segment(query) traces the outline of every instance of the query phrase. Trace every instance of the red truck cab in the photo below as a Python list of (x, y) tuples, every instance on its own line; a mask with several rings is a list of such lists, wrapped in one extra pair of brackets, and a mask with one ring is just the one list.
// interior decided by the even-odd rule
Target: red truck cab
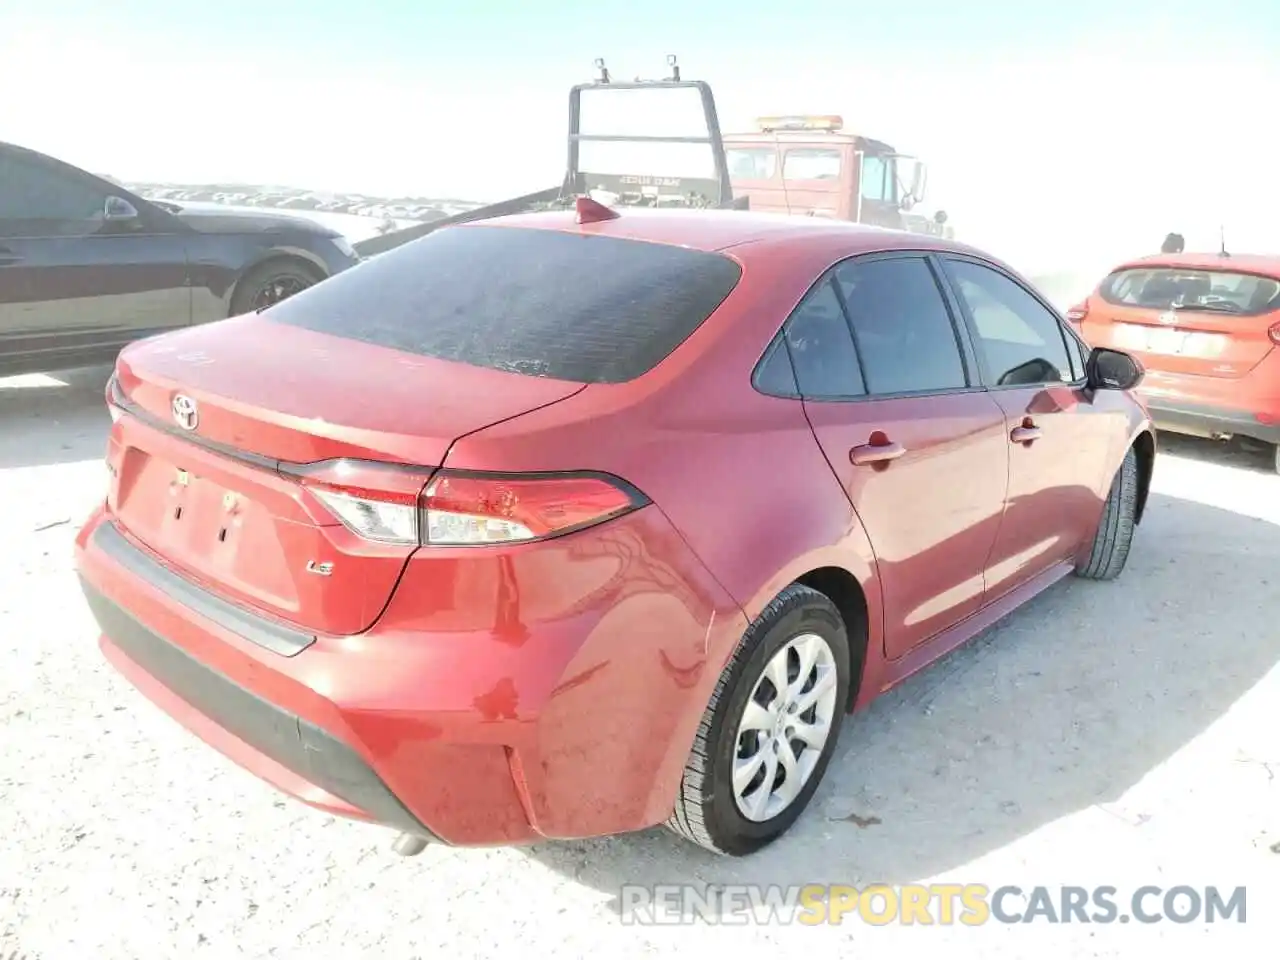
[(842, 118), (836, 115), (759, 117), (756, 132), (724, 135), (726, 156), (734, 197), (748, 196), (750, 210), (824, 217), (892, 228), (940, 234), (946, 219), (944, 212), (932, 219), (909, 213), (923, 198), (927, 169), (921, 160), (899, 153), (887, 143), (844, 131)]

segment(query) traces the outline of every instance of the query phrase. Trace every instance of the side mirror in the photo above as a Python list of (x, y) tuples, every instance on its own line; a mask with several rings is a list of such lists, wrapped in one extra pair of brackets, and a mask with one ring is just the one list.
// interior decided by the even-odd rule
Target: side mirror
[(1129, 390), (1136, 388), (1143, 378), (1145, 371), (1137, 359), (1124, 352), (1097, 347), (1092, 349), (1086, 364), (1086, 373), (1089, 386), (1094, 389)]
[(730, 208), (736, 211), (745, 211), (749, 210), (749, 205), (750, 199), (749, 195), (744, 194), (733, 198)]
[(137, 220), (139, 216), (139, 212), (135, 206), (126, 199), (113, 195), (106, 198), (103, 214), (105, 222), (125, 222)]
[(927, 182), (928, 169), (926, 164), (918, 161), (914, 168), (910, 193), (915, 203), (921, 203), (925, 198)]

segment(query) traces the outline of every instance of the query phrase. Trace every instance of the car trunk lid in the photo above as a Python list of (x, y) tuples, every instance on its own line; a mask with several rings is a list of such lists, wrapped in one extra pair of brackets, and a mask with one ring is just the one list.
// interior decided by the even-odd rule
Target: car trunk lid
[(207, 590), (271, 618), (316, 632), (338, 635), (360, 632), (370, 626), (387, 602), (414, 546), (371, 542), (352, 533), (303, 482), (319, 461), (390, 471), (394, 484), (413, 496), (442, 462), (455, 438), (570, 396), (583, 388), (580, 383), (526, 376), (425, 357), (289, 326), (250, 316), (135, 343), (121, 354), (112, 388), (116, 404), (125, 411), (113, 425), (109, 457), (113, 472), (108, 502), (119, 526), (177, 571)]

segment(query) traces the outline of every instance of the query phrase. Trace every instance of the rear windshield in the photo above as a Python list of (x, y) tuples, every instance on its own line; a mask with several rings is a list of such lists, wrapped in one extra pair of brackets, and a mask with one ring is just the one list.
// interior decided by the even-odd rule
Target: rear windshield
[(634, 379), (654, 367), (700, 326), (732, 290), (741, 276), (740, 266), (725, 256), (656, 243), (506, 226), (449, 227), (371, 259), (268, 309), (262, 316), (273, 321), (421, 355), (522, 374), (589, 383), (615, 383)]
[(1116, 305), (1163, 310), (1174, 308), (1198, 311), (1249, 315), (1260, 314), (1280, 307), (1280, 282), (1270, 278), (1228, 271), (1172, 268), (1139, 268), (1117, 271), (1106, 278), (1099, 291), (1104, 300)]

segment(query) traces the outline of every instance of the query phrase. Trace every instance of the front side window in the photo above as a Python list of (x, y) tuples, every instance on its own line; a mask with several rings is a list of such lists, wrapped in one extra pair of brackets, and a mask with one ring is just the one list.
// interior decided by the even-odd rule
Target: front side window
[(102, 219), (107, 194), (91, 183), (23, 155), (1, 152), (0, 157), (0, 222), (53, 225), (70, 224), (81, 225)]
[(835, 279), (845, 301), (865, 373), (868, 393), (875, 395), (942, 391), (967, 388), (968, 383), (956, 331), (930, 265), (920, 256), (863, 261), (851, 260), (836, 268)]
[(972, 316), (978, 335), (978, 346), (986, 360), (990, 374), (996, 386), (1031, 385), (1071, 382), (1075, 379), (1062, 328), (1056, 316), (1019, 284), (992, 268), (968, 261), (949, 260), (947, 267), (959, 294)]
[(892, 181), (890, 164), (883, 157), (867, 154), (863, 154), (861, 161), (860, 192), (864, 199), (883, 201), (892, 199)]

